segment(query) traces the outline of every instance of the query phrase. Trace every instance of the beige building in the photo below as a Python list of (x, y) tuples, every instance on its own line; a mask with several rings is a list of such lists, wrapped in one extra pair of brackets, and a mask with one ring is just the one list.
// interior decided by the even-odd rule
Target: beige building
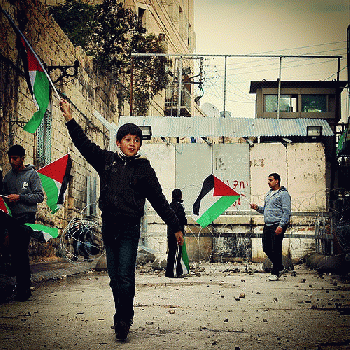
[[(154, 98), (149, 109), (148, 115), (153, 116), (161, 116), (165, 115), (174, 116), (184, 116), (203, 115), (197, 104), (194, 103), (193, 86), (190, 82), (190, 78), (193, 72), (193, 60), (171, 55), (188, 54), (193, 53), (195, 48), (194, 17), (193, 1), (177, 0), (164, 0), (160, 1), (142, 0), (138, 1), (132, 0), (125, 0), (125, 6), (131, 7), (138, 16), (147, 33), (153, 33), (157, 35), (162, 42), (169, 60), (168, 71), (170, 82), (166, 90)], [(128, 115), (126, 110), (124, 115)]]
[[(146, 34), (155, 34), (162, 43), (166, 54), (169, 54), (169, 64), (167, 68), (170, 80), (168, 88), (157, 95), (151, 102), (147, 115), (156, 116), (160, 116), (167, 115), (176, 116), (177, 114), (186, 116), (197, 115), (203, 115), (198, 105), (194, 102), (193, 87), (190, 82), (190, 78), (193, 72), (193, 59), (184, 59), (170, 55), (177, 54), (189, 54), (194, 52), (195, 48), (194, 17), (194, 9), (193, 0), (189, 1), (181, 0), (159, 0), (155, 1), (151, 0), (121, 0), (120, 2), (127, 8), (131, 9), (138, 17)], [(40, 0), (43, 4), (54, 6), (64, 3), (64, 0)], [(130, 115), (130, 111), (133, 113), (129, 103), (125, 102), (123, 110), (123, 115)], [(93, 5), (102, 3), (104, 0), (87, 0), (86, 2)], [(125, 77), (125, 85), (130, 85), (129, 77)]]

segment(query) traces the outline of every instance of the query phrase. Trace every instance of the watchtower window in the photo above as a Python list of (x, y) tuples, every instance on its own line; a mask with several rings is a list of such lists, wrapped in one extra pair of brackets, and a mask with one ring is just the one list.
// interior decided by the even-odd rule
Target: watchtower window
[[(297, 95), (281, 95), (280, 98), (280, 109), (279, 107), (280, 112), (297, 112)], [(277, 112), (278, 100), (278, 95), (274, 95), (270, 94), (272, 95), (264, 95), (264, 106), (265, 112)]]
[(327, 112), (327, 96), (325, 95), (309, 94), (311, 95), (302, 95), (301, 98), (301, 108), (302, 112)]

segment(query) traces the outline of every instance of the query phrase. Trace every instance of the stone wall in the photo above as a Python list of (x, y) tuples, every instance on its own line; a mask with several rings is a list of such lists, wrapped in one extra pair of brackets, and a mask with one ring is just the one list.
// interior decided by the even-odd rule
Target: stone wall
[[(75, 60), (79, 61), (78, 75), (74, 77), (66, 77), (55, 84), (56, 88), (67, 96), (77, 108), (73, 108), (74, 117), (85, 130), (90, 138), (104, 148), (108, 145), (108, 134), (102, 124), (94, 117), (93, 112), (97, 111), (108, 121), (117, 123), (118, 118), (117, 111), (116, 89), (113, 83), (95, 72), (91, 57), (86, 56), (85, 52), (78, 47), (74, 47), (67, 37), (49, 14), (46, 6), (37, 0), (27, 0), (23, 2), (0, 0), (0, 6), (8, 12), (25, 36), (44, 64), (48, 66), (73, 65)], [(1, 12), (0, 19), (0, 62), (1, 80), (0, 97), (1, 101), (0, 118), (1, 143), (0, 148), (0, 163), (5, 173), (10, 169), (6, 153), (11, 144), (21, 144), (27, 151), (25, 163), (36, 164), (37, 139), (35, 134), (30, 134), (22, 129), (24, 123), (28, 121), (36, 110), (23, 75), (23, 69), (16, 45), (16, 35), (5, 16)], [(58, 159), (69, 152), (73, 160), (72, 180), (67, 191), (67, 195), (64, 207), (55, 214), (51, 214), (45, 202), (40, 205), (37, 216), (38, 223), (55, 226), (62, 232), (71, 218), (78, 215), (86, 205), (86, 192), (87, 176), (97, 176), (94, 170), (88, 164), (73, 145), (66, 129), (62, 115), (59, 109), (59, 99), (53, 91), (51, 95), (52, 108), (51, 161)], [(54, 70), (50, 75), (53, 81), (60, 75), (59, 70)], [(48, 244), (47, 250), (52, 254), (49, 246), (57, 243), (53, 242)]]

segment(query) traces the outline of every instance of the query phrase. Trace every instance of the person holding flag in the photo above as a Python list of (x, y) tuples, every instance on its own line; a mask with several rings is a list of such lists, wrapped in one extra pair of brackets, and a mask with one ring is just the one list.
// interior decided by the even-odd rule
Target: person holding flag
[(88, 139), (83, 130), (73, 118), (69, 103), (61, 98), (60, 107), (66, 121), (66, 125), (74, 144), (87, 161), (93, 166), (100, 176), (100, 193), (99, 206), (102, 211), (102, 235), (106, 251), (108, 273), (115, 304), (114, 327), (117, 339), (122, 341), (126, 339), (133, 321), (133, 302), (135, 294), (135, 271), (138, 243), (140, 236), (140, 221), (144, 213), (145, 198), (147, 198), (156, 211), (167, 225), (171, 226), (179, 246), (183, 244), (183, 235), (179, 221), (166, 199), (163, 193), (155, 172), (149, 161), (138, 154), (142, 143), (142, 132), (140, 128), (132, 123), (123, 124), (118, 130), (116, 136), (117, 152), (104, 150)]
[[(6, 174), (3, 180), (3, 198), (8, 206), (12, 216), (20, 225), (31, 224), (35, 224), (35, 219), (37, 208), (37, 204), (43, 202), (44, 198), (44, 194), (39, 176), (32, 165), (24, 165), (25, 153), (25, 149), (19, 145), (14, 145), (9, 149), (8, 154), (10, 164), (12, 169)], [(10, 247), (12, 262), (16, 279), (16, 292), (15, 299), (19, 301), (26, 301), (31, 295), (30, 287), (31, 283), (31, 276), (28, 252), (31, 230), (10, 230)], [(43, 236), (41, 242), (45, 242)]]
[[(182, 252), (185, 246), (179, 246), (176, 240), (176, 238), (170, 226), (168, 226), (167, 234), (168, 242), (168, 250), (167, 265), (166, 269), (165, 276), (170, 278), (177, 277), (181, 277), (189, 273), (188, 265), (187, 267), (183, 260)], [(181, 225), (181, 230), (184, 234), (184, 226), (187, 225), (187, 221), (185, 211), (183, 206), (182, 193), (181, 189), (174, 189), (172, 192), (172, 202), (169, 204), (176, 215)]]

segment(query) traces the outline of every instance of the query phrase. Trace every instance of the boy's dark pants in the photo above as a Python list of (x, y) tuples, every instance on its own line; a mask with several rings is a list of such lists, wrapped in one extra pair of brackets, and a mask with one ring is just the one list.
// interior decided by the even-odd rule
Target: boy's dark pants
[(103, 220), (103, 225), (102, 229), (106, 251), (107, 264), (107, 268), (110, 279), (110, 286), (113, 293), (116, 311), (114, 319), (115, 323), (118, 321), (132, 321), (134, 313), (133, 308), (133, 301), (135, 294), (135, 269), (137, 254), (138, 243), (140, 235), (140, 224), (118, 223), (113, 220)]
[[(21, 226), (12, 226), (10, 229), (10, 244), (11, 258), (14, 271), (16, 278), (16, 287), (18, 293), (24, 292), (28, 292), (30, 290), (31, 282), (31, 277), (30, 264), (29, 259), (28, 250), (30, 239), (31, 230), (25, 227)], [(13, 217), (20, 225), (24, 225), (26, 223), (35, 223), (35, 213), (27, 213), (19, 215), (13, 215)]]
[(281, 234), (276, 235), (275, 231), (279, 224), (269, 225), (269, 226), (265, 224), (263, 230), (262, 245), (263, 243), (263, 250), (266, 254), (272, 263), (273, 267), (272, 268), (272, 274), (279, 275), (279, 272), (283, 270), (282, 259), (282, 241), (284, 237), (284, 234), (286, 230), (285, 226)]

